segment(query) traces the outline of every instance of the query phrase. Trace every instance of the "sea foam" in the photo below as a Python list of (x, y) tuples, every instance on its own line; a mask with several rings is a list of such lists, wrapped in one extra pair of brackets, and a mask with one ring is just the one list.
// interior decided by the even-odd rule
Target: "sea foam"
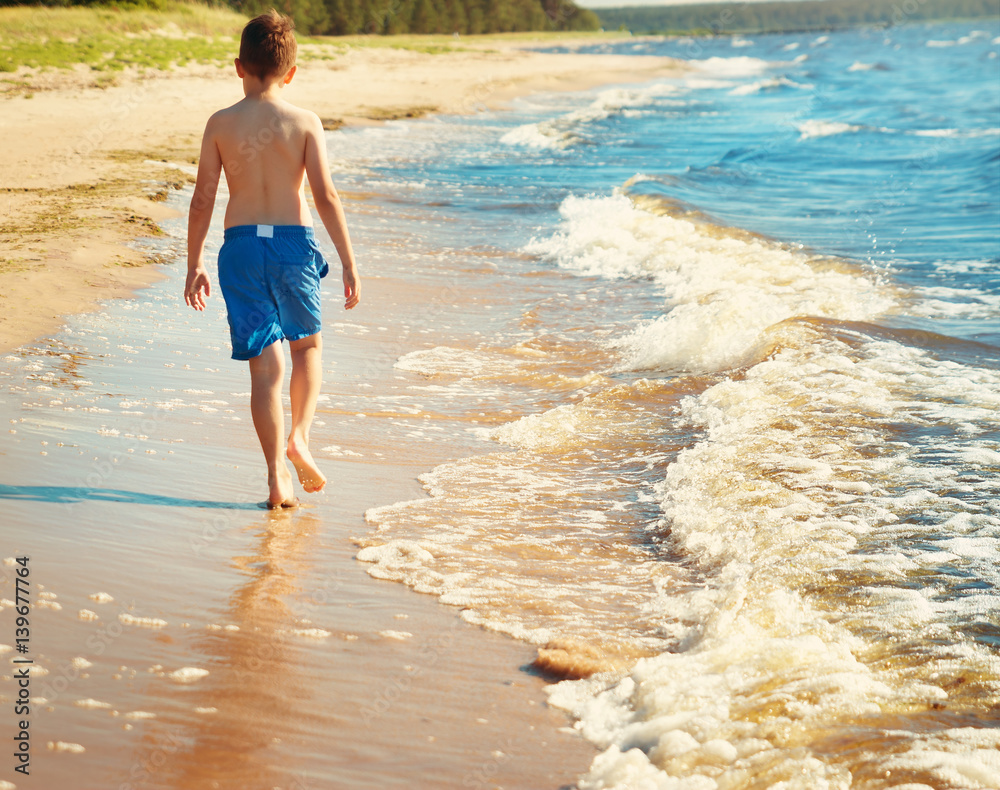
[(796, 316), (820, 316), (856, 320), (865, 320), (893, 306), (890, 295), (872, 283), (861, 271), (821, 261), (760, 238), (733, 234), (639, 208), (623, 194), (604, 197), (568, 197), (561, 206), (562, 229), (550, 237), (532, 241), (526, 249), (580, 275), (616, 278), (652, 277), (663, 286), (665, 315), (640, 325), (619, 341), (622, 351), (621, 367), (634, 370), (655, 369), (706, 372), (746, 364), (759, 349), (763, 329)]

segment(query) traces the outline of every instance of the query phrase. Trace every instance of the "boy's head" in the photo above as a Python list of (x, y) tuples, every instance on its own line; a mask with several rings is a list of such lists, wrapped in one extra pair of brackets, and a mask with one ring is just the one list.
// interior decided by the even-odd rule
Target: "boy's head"
[(293, 20), (273, 10), (258, 16), (247, 23), (242, 33), (239, 55), (240, 64), (245, 72), (261, 80), (271, 77), (284, 77), (296, 63), (297, 45), (293, 32), (294, 26)]

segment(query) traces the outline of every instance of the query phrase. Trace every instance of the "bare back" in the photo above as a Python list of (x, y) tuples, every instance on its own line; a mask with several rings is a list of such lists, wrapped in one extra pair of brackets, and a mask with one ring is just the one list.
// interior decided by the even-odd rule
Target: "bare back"
[(284, 76), (263, 81), (245, 73), (237, 58), (237, 74), (243, 79), (245, 99), (212, 115), (206, 126), (188, 218), (188, 275), (185, 285), (185, 301), (196, 310), (203, 310), (211, 285), (203, 258), (221, 175), (225, 172), (230, 194), (224, 221), (225, 228), (246, 225), (283, 225), (312, 226), (311, 210), (305, 199), (305, 180), (309, 181), (314, 207), (335, 246), (342, 263), (346, 310), (359, 304), (359, 278), (342, 205), (330, 176), (323, 125), (316, 114), (283, 101), (276, 95), (296, 74), (294, 64)]
[(224, 224), (226, 228), (241, 225), (259, 224), (312, 226), (311, 214), (305, 200), (304, 185), (307, 140), (312, 114), (283, 101), (247, 98), (215, 114), (208, 126), (218, 150), (230, 193)]

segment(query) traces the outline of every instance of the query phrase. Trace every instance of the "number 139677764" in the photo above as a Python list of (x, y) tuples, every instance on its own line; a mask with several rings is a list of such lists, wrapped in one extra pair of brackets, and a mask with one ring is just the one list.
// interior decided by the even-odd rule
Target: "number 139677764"
[(27, 654), (30, 642), (30, 622), (29, 618), (30, 610), (30, 589), (28, 561), (28, 557), (17, 557), (16, 561), (15, 580), (15, 610), (17, 614), (15, 636), (17, 653)]

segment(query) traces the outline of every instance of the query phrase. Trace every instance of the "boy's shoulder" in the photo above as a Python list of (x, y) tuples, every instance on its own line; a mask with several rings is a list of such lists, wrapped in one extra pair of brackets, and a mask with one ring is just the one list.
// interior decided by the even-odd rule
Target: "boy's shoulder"
[(217, 111), (209, 118), (205, 128), (205, 138), (214, 140), (217, 145), (225, 145), (234, 141), (261, 134), (278, 134), (284, 137), (288, 135), (306, 138), (323, 138), (323, 124), (316, 113), (286, 102), (274, 103), (267, 114), (261, 115), (259, 107), (254, 107), (244, 102), (237, 103)]
[[(309, 124), (322, 125), (319, 116), (314, 112), (285, 101), (269, 104), (268, 110), (271, 117), (277, 117)], [(247, 117), (259, 117), (259, 108), (247, 103), (245, 99), (234, 104), (216, 111), (209, 119), (209, 124), (221, 124)]]

